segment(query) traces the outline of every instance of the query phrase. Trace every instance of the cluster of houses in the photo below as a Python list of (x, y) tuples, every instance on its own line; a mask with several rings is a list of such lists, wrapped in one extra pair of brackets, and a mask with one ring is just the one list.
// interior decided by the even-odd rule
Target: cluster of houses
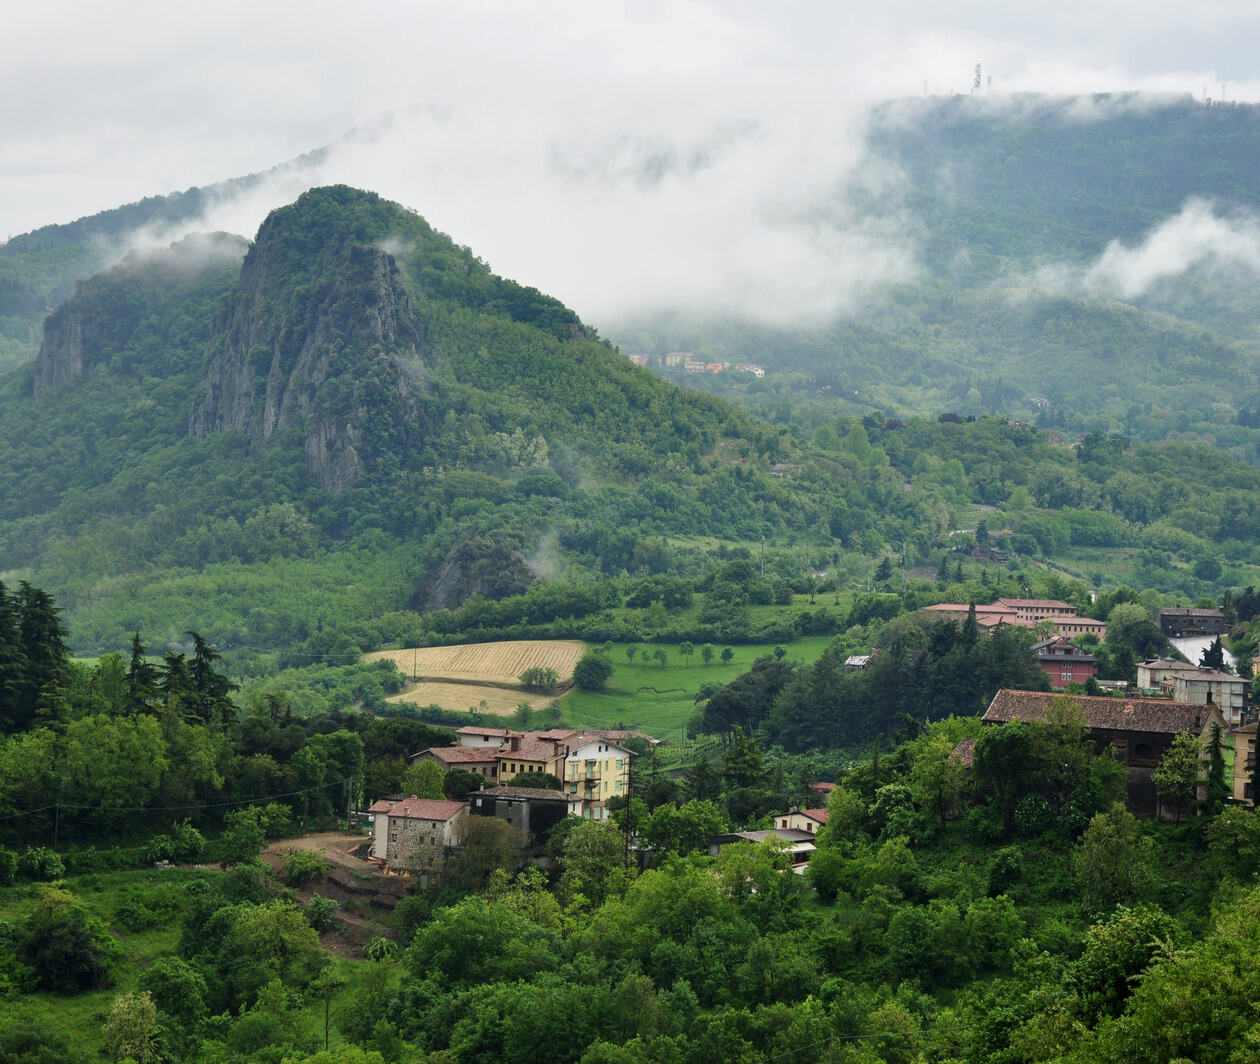
[[(431, 759), (447, 770), (464, 769), (483, 776), (487, 785), (461, 801), (396, 796), (378, 800), (367, 810), (372, 834), (369, 859), (387, 872), (417, 875), (423, 882), (438, 874), (447, 857), (464, 845), (473, 817), (497, 817), (520, 829), (532, 844), (542, 843), (554, 826), (567, 817), (600, 820), (608, 818), (608, 799), (629, 792), (631, 750), (625, 741), (637, 737), (651, 743), (659, 741), (635, 732), (607, 730), (578, 731), (563, 729), (527, 732), (477, 726), (458, 728), (456, 746), (430, 748), (413, 756), (412, 760)], [(714, 837), (709, 850), (715, 855), (723, 846), (742, 841), (759, 842), (773, 834), (782, 839), (797, 871), (802, 869), (813, 851), (817, 831), (827, 822), (827, 809), (792, 809), (776, 816), (772, 830), (736, 832)], [(563, 790), (514, 786), (514, 778), (532, 772), (546, 772), (562, 780)], [(824, 797), (831, 784), (817, 784), (816, 788)]]
[[(412, 761), (431, 760), (448, 772), (459, 768), (483, 777), (485, 785), (464, 801), (442, 801), (399, 796), (378, 800), (367, 810), (372, 827), (371, 859), (389, 871), (432, 873), (449, 851), (463, 845), (469, 816), (497, 816), (522, 829), (530, 839), (542, 840), (554, 824), (568, 816), (601, 821), (609, 816), (608, 800), (629, 792), (631, 751), (627, 741), (637, 737), (651, 744), (659, 741), (640, 733), (620, 730), (572, 730), (526, 731), (471, 725), (456, 730), (456, 745), (430, 748), (413, 755)], [(562, 781), (562, 790), (512, 786), (513, 779), (528, 773), (547, 773)]]
[(669, 352), (663, 356), (651, 356), (644, 354), (632, 354), (628, 356), (633, 363), (644, 368), (655, 365), (668, 369), (681, 369), (687, 374), (712, 373), (720, 373), (733, 368), (737, 372), (747, 372), (758, 378), (765, 377), (765, 369), (754, 363), (732, 363), (728, 361), (710, 361), (698, 358), (692, 352)]
[[(598, 821), (609, 817), (609, 800), (629, 794), (633, 738), (656, 744), (652, 737), (628, 731), (560, 729), (529, 731), (471, 725), (458, 729), (456, 745), (423, 750), (411, 760), (432, 760), (446, 772), (462, 769), (482, 777), (485, 784), (465, 801), (442, 801), (399, 796), (378, 800), (368, 811), (372, 827), (371, 859), (388, 871), (429, 876), (464, 843), (470, 818), (491, 815), (512, 824), (538, 843), (566, 816)], [(1111, 750), (1127, 771), (1127, 803), (1134, 812), (1149, 817), (1170, 817), (1152, 776), (1178, 734), (1194, 734), (1205, 747), (1216, 725), (1233, 755), (1233, 800), (1254, 807), (1253, 783), (1258, 725), (1249, 717), (1247, 679), (1164, 657), (1139, 663), (1136, 695), (1074, 695), (1097, 751)], [(1076, 616), (1075, 606), (1055, 600), (1003, 599), (974, 609), (982, 629), (1004, 624), (1032, 627), (1051, 621), (1059, 633), (1035, 645), (1039, 661), (1057, 687), (1093, 677), (1096, 659), (1070, 642), (1070, 635), (1086, 631), (1105, 636), (1104, 623)], [(826, 809), (793, 809), (775, 816), (772, 829), (729, 833), (710, 840), (710, 854), (736, 842), (760, 842), (773, 835), (782, 840), (799, 872), (814, 850), (817, 831), (827, 822)], [(1054, 692), (999, 690), (982, 718), (986, 724), (1045, 720), (1057, 696)], [(1161, 611), (1160, 624), (1166, 634), (1220, 634), (1220, 611), (1180, 609)], [(561, 790), (512, 785), (525, 773), (548, 773), (561, 781)], [(942, 603), (931, 611), (965, 618), (972, 607)], [(969, 767), (975, 742), (961, 742), (955, 754)], [(846, 671), (863, 668), (868, 661), (856, 655), (845, 662)], [(815, 786), (825, 796), (827, 783)]]
[[(992, 603), (974, 606), (976, 623), (983, 631), (1005, 626), (1035, 628), (1044, 624), (1052, 626), (1055, 638), (1069, 638), (1086, 634), (1095, 635), (1101, 643), (1106, 635), (1106, 623), (1093, 618), (1078, 616), (1077, 607), (1070, 603), (1049, 599), (999, 598)], [(966, 620), (973, 608), (970, 604), (942, 603), (926, 607), (927, 611), (940, 614), (950, 619)]]

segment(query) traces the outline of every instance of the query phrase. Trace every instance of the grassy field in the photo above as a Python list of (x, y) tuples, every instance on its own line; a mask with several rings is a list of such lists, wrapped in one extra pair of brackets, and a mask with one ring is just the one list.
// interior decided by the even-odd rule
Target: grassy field
[[(707, 667), (701, 660), (698, 648), (689, 660), (681, 656), (677, 646), (661, 646), (668, 658), (663, 667), (651, 658), (656, 645), (640, 645), (632, 663), (627, 661), (626, 644), (617, 644), (608, 655), (614, 667), (604, 693), (572, 690), (557, 702), (564, 724), (576, 727), (609, 727), (620, 725), (641, 730), (659, 738), (677, 743), (684, 734), (686, 722), (695, 711), (695, 694), (707, 682), (727, 683), (749, 669), (757, 658), (773, 653), (775, 645), (749, 645), (733, 647), (734, 655), (729, 665), (721, 662), (717, 653)], [(788, 660), (804, 663), (815, 661), (831, 641), (829, 635), (800, 638), (786, 645)]]

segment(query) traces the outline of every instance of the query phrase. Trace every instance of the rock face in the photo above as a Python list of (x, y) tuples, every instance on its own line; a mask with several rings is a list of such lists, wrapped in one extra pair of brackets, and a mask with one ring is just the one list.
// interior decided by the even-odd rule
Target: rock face
[[(242, 239), (223, 234), (189, 236), (170, 247), (130, 253), (114, 267), (77, 284), (75, 294), (45, 320), (42, 343), (34, 365), (33, 394), (73, 382), (114, 357), (129, 344), (144, 321), (161, 312), (163, 306), (207, 284), (221, 283), (228, 273), (238, 269), (247, 245)], [(144, 374), (165, 376), (168, 367), (145, 364)], [(116, 367), (116, 371), (137, 370), (135, 366)]]
[(210, 345), (211, 359), (189, 417), (189, 432), (197, 437), (225, 431), (241, 431), (257, 446), (284, 430), (296, 430), (304, 438), (307, 472), (326, 490), (336, 495), (358, 484), (373, 453), (406, 444), (404, 437), (415, 432), (414, 388), (424, 366), (421, 336), (395, 258), (339, 222), (334, 201), (332, 219), (314, 209), (310, 192), (292, 207), (274, 213), (264, 224), (242, 268), (240, 282), (217, 317)]
[(413, 590), (409, 606), (419, 612), (454, 608), (475, 596), (495, 600), (522, 593), (537, 579), (514, 546), (491, 537), (470, 537), (457, 544), (435, 570)]

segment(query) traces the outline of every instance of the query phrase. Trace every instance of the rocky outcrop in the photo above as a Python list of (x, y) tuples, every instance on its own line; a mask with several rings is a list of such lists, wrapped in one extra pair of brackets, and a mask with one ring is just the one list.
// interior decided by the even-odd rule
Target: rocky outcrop
[(495, 600), (522, 593), (536, 580), (536, 576), (513, 545), (488, 536), (465, 539), (453, 547), (441, 564), (413, 590), (410, 603), (412, 609), (422, 613), (442, 609), (453, 609), (474, 596)]
[[(42, 343), (34, 365), (33, 394), (74, 382), (130, 346), (144, 322), (203, 285), (221, 283), (229, 273), (235, 272), (246, 250), (246, 241), (226, 234), (203, 234), (187, 237), (167, 248), (131, 252), (115, 266), (78, 284), (74, 295), (45, 319)], [(171, 367), (134, 358), (114, 371), (163, 376)]]
[(359, 483), (374, 453), (406, 444), (405, 435), (415, 430), (414, 386), (423, 376), (422, 340), (397, 264), (390, 254), (335, 225), (314, 234), (308, 194), (293, 207), (274, 213), (264, 225), (243, 267), (239, 284), (218, 317), (211, 343), (212, 356), (189, 419), (189, 432), (198, 436), (227, 431), (242, 431), (256, 447), (288, 428), (302, 433), (308, 473), (326, 490), (338, 494)]

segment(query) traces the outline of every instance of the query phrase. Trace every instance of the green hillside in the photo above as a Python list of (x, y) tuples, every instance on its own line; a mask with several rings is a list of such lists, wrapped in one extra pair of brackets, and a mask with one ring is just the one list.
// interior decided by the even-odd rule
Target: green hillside
[[(226, 236), (189, 238), (164, 251), (138, 254), (87, 280), (47, 320), (38, 359), (0, 379), (0, 554), (7, 583), (28, 578), (56, 595), (80, 650), (116, 651), (139, 629), (157, 646), (182, 647), (193, 629), (217, 645), (324, 659), (441, 628), (415, 616), (522, 593), (537, 581), (602, 586), (611, 605), (633, 597), (637, 579), (677, 575), (699, 586), (731, 558), (760, 556), (766, 590), (868, 585), (882, 557), (927, 573), (957, 559), (975, 573), (996, 547), (1009, 574), (1056, 559), (1082, 582), (1118, 580), (1194, 596), (1256, 581), (1251, 496), (1260, 473), (1204, 442), (1139, 443), (1142, 432), (1095, 431), (1079, 450), (1015, 422), (838, 414), (824, 397), (801, 402), (777, 392), (764, 420), (725, 400), (682, 389), (632, 364), (553, 298), (503, 278), (414, 213), (367, 193), (340, 187), (312, 191), (268, 217), (251, 246)], [(681, 638), (758, 642), (786, 637), (717, 611)], [(1166, 365), (1193, 379), (1207, 372), (1200, 348), (1168, 345)], [(586, 624), (602, 638), (642, 638), (599, 618)], [(987, 541), (975, 543), (976, 506), (986, 506)], [(1159, 424), (1162, 412), (1135, 405), (1134, 418)], [(1066, 327), (1050, 317), (1037, 326), (1046, 337)], [(1073, 381), (1101, 402), (1107, 389)], [(539, 633), (561, 614), (530, 622)]]

